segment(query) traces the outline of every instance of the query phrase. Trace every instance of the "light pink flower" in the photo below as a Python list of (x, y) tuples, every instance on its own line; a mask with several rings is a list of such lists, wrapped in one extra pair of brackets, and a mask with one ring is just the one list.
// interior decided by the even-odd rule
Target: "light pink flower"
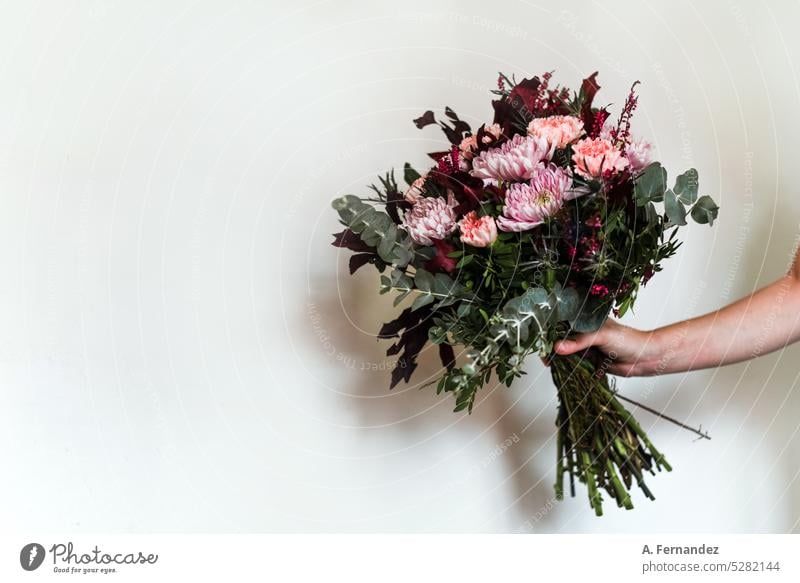
[(411, 204), (416, 204), (423, 196), (423, 190), (425, 182), (427, 178), (427, 174), (417, 178), (407, 190), (404, 194), (405, 200)]
[(495, 221), (491, 216), (478, 217), (476, 211), (471, 211), (465, 215), (458, 224), (461, 231), (460, 241), (475, 247), (485, 247), (489, 246), (496, 240), (498, 235), (497, 228)]
[[(462, 159), (462, 171), (466, 166), (463, 161), (472, 159), (479, 146), (478, 142), (477, 133), (463, 138), (459, 145), (460, 158)], [(483, 125), (484, 132), (490, 135), (484, 135), (481, 142), (485, 144), (492, 141), (492, 136), (495, 140), (500, 137), (502, 133), (502, 127), (498, 124)]]
[(530, 137), (517, 135), (501, 146), (481, 153), (473, 161), (472, 175), (484, 179), (493, 179), (509, 181), (518, 181), (530, 179), (541, 162), (549, 160), (553, 153), (553, 149), (544, 138)]
[(513, 232), (519, 232), (531, 229), (543, 223), (547, 217), (551, 216), (563, 206), (564, 194), (570, 187), (572, 180), (567, 172), (552, 164), (539, 169), (528, 184), (513, 184), (507, 189), (503, 211), (503, 216), (498, 218), (498, 226), (502, 231)]
[(474, 153), (478, 146), (477, 140), (477, 136), (473, 134), (462, 139), (459, 146), (460, 157), (464, 160), (468, 160), (472, 159)]
[(630, 171), (637, 172), (649, 165), (652, 160), (652, 147), (650, 143), (644, 140), (633, 140), (625, 147), (625, 156), (630, 161)]
[(577, 139), (583, 134), (584, 130), (583, 122), (578, 117), (570, 116), (557, 115), (553, 116), (533, 119), (529, 124), (527, 129), (528, 135), (543, 138), (554, 148), (563, 148)]
[(575, 163), (576, 172), (587, 179), (596, 178), (624, 170), (629, 163), (619, 150), (615, 148), (610, 141), (600, 138), (595, 139), (585, 138), (573, 145), (573, 154), (572, 158)]
[(434, 240), (444, 239), (456, 229), (455, 214), (453, 208), (457, 203), (451, 195), (448, 200), (440, 197), (426, 197), (419, 199), (412, 209), (404, 213), (402, 226), (416, 243), (424, 245), (432, 245)]
[[(489, 134), (495, 139), (497, 139), (501, 136), (502, 132), (502, 127), (498, 124), (494, 123), (484, 127), (484, 131)], [(485, 135), (482, 139), (483, 143), (488, 143), (492, 139)]]

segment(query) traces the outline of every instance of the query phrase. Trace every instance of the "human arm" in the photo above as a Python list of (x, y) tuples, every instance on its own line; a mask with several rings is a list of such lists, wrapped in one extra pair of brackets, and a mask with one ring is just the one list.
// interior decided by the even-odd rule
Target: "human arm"
[(791, 268), (787, 274), (771, 284), (731, 304), (711, 313), (650, 331), (640, 331), (609, 320), (598, 332), (580, 335), (557, 343), (555, 353), (564, 355), (582, 351), (594, 346), (611, 358), (610, 373), (622, 376), (648, 376), (720, 366), (743, 361), (774, 351), (800, 339), (800, 253), (798, 253)]

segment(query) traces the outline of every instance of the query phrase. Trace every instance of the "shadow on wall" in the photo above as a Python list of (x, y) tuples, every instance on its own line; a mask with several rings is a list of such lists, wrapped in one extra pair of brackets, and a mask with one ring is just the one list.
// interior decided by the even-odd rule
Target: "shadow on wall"
[[(532, 385), (554, 395), (546, 370), (540, 377), (530, 380), (532, 375), (518, 380), (511, 389), (504, 386), (491, 385), (482, 390), (472, 414), (454, 413), (452, 396), (436, 395), (435, 387), (425, 385), (438, 377), (442, 369), (436, 348), (428, 346), (421, 355), (410, 384), (402, 383), (388, 391), (391, 370), (396, 360), (384, 354), (392, 342), (374, 338), (380, 323), (390, 320), (399, 309), (391, 306), (391, 298), (376, 295), (379, 276), (365, 269), (352, 278), (343, 274), (315, 275), (307, 305), (313, 306), (313, 314), (303, 313), (298, 330), (308, 330), (310, 316), (313, 331), (315, 318), (324, 321), (324, 334), (334, 350), (325, 350), (341, 369), (344, 382), (330, 381), (341, 393), (340, 405), (354, 412), (363, 431), (398, 431), (409, 445), (418, 445), (428, 439), (434, 439), (438, 433), (458, 423), (468, 425), (465, 430), (470, 436), (470, 442), (459, 446), (466, 447), (481, 438), (496, 445), (487, 452), (484, 445), (476, 456), (476, 468), (486, 471), (491, 464), (491, 490), (482, 495), (487, 499), (494, 496), (511, 500), (502, 518), (508, 526), (503, 530), (515, 532), (549, 531), (558, 508), (553, 493), (555, 449), (555, 400), (550, 400), (541, 410), (532, 412), (526, 407), (526, 396)], [(443, 517), (431, 517), (445, 532), (449, 529)]]

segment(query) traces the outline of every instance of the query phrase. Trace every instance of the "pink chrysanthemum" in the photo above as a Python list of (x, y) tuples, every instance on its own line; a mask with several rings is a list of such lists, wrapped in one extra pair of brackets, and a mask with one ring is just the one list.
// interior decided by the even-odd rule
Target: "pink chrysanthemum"
[(506, 192), (503, 216), (498, 218), (498, 226), (502, 231), (513, 232), (519, 232), (531, 229), (543, 223), (546, 218), (554, 214), (563, 206), (564, 194), (570, 186), (571, 178), (564, 170), (552, 164), (539, 169), (528, 184), (512, 184)]
[(494, 218), (488, 216), (478, 217), (476, 211), (471, 211), (465, 215), (458, 224), (461, 231), (460, 241), (475, 247), (485, 247), (489, 246), (496, 240), (498, 235), (497, 228)]
[(584, 129), (584, 124), (579, 118), (572, 116), (557, 115), (553, 116), (533, 119), (529, 124), (527, 129), (528, 135), (543, 138), (554, 148), (563, 148), (580, 137), (583, 133)]
[(438, 197), (428, 197), (420, 199), (403, 217), (403, 227), (417, 244), (432, 245), (434, 240), (442, 240), (455, 230), (456, 226), (454, 209), (455, 201), (451, 196), (448, 200)]
[(481, 153), (473, 161), (472, 175), (484, 179), (490, 179), (510, 181), (520, 181), (530, 179), (543, 161), (548, 161), (552, 155), (554, 150), (545, 139), (541, 138), (517, 135), (501, 146)]

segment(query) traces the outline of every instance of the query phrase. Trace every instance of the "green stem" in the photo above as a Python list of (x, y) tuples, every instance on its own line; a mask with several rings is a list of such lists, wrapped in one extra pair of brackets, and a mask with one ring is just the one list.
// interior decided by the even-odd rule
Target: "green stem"
[(606, 467), (614, 489), (616, 493), (617, 500), (619, 505), (627, 509), (633, 509), (633, 505), (629, 495), (625, 489), (618, 476), (610, 459), (607, 459), (606, 463)]
[(557, 418), (557, 466), (555, 490), (555, 495), (557, 500), (563, 500), (563, 475), (565, 470), (564, 457), (564, 448), (563, 403), (559, 407)]
[(586, 480), (590, 503), (595, 512), (598, 517), (603, 515), (602, 506), (602, 501), (601, 496), (597, 489), (593, 470), (589, 454), (585, 451), (581, 453), (581, 459), (583, 463), (583, 469), (585, 480)]
[(668, 471), (672, 471), (671, 467), (664, 457), (653, 445), (644, 431), (630, 412), (629, 413), (616, 398), (609, 391), (608, 396), (610, 397), (608, 401), (617, 411), (621, 415), (625, 421), (644, 443), (656, 462), (656, 466), (662, 466)]

